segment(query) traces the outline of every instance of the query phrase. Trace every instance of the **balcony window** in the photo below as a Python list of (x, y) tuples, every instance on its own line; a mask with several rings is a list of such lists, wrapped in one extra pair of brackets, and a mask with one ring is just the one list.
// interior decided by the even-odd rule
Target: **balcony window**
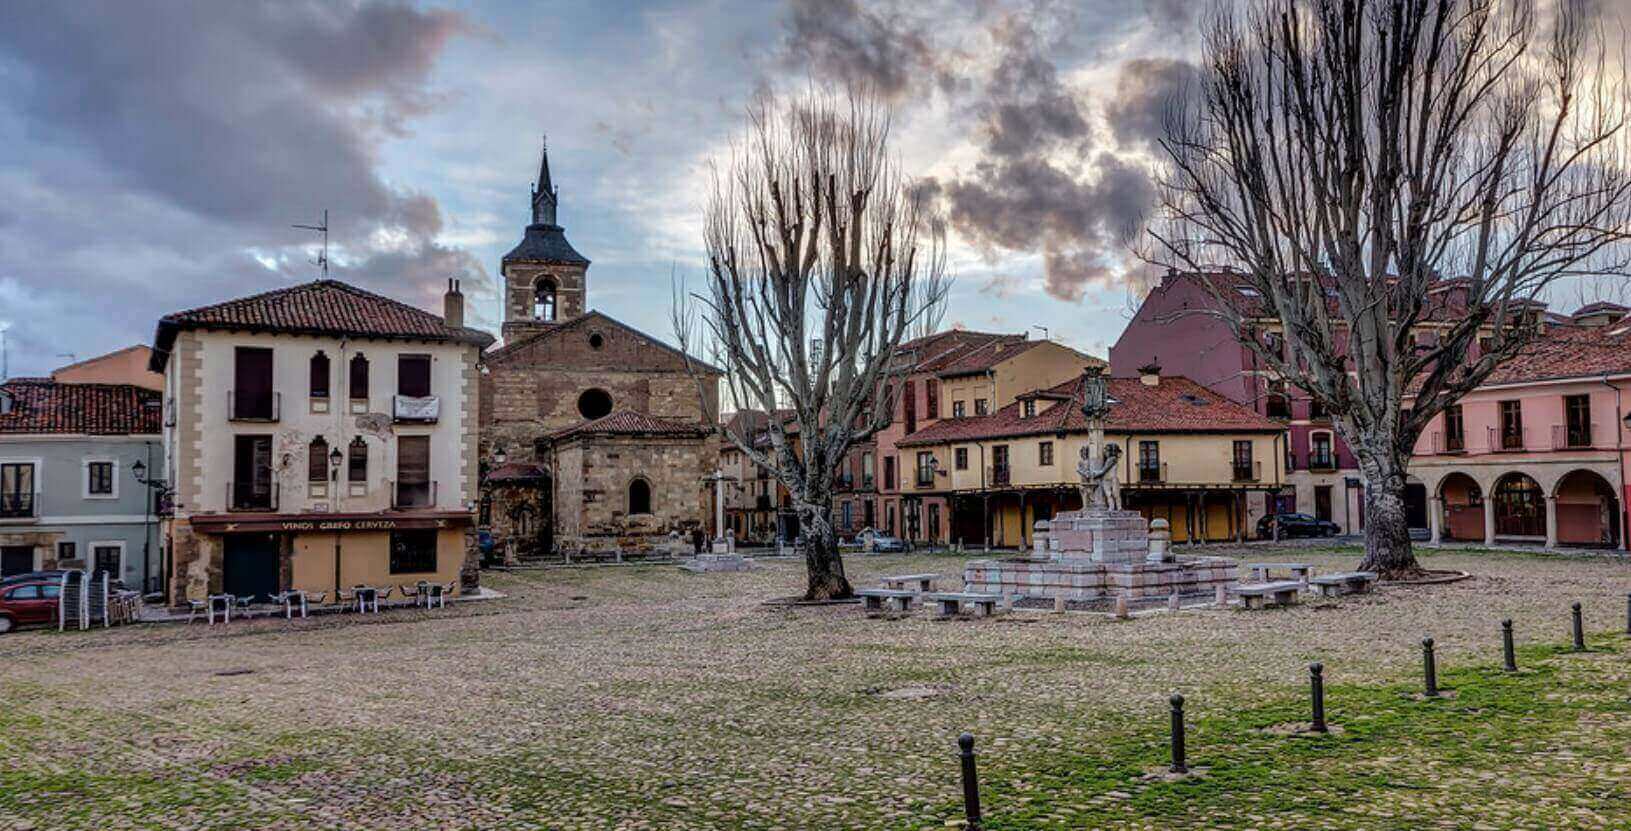
[(35, 466), (31, 463), (0, 463), (0, 518), (13, 519), (35, 517)]
[(1044, 467), (1050, 467), (1054, 465), (1054, 445), (1052, 441), (1043, 441), (1038, 443), (1038, 465)]
[(1332, 448), (1332, 440), (1330, 432), (1311, 433), (1310, 439), (1311, 445), (1310, 449), (1309, 468), (1313, 470), (1333, 470), (1336, 466)]
[(1447, 407), (1444, 413), (1444, 438), (1443, 443), (1445, 452), (1458, 452), (1464, 450), (1465, 446), (1464, 427), (1464, 417), (1462, 408), (1460, 404)]
[(234, 438), (234, 463), (233, 480), (229, 488), (229, 509), (239, 511), (264, 511), (276, 509), (276, 489), (272, 473), (272, 435), (239, 435)]
[(934, 483), (934, 473), (933, 454), (929, 452), (919, 452), (917, 456), (916, 483), (918, 487), (931, 487)]
[(873, 487), (875, 475), (874, 455), (870, 452), (864, 452), (861, 457), (862, 463), (862, 487), (869, 488)]
[(1525, 446), (1521, 402), (1514, 400), (1500, 402), (1500, 417), (1501, 421), (1499, 441), (1499, 449), (1504, 450), (1522, 450)]
[(956, 470), (963, 471), (967, 471), (969, 464), (969, 449), (965, 447), (959, 447), (954, 450), (954, 466)]
[(400, 436), (397, 442), (397, 482), (396, 507), (432, 507), (434, 500), (434, 488), (430, 476), (430, 436)]
[(230, 417), (235, 420), (277, 421), (277, 396), (274, 391), (273, 364), (273, 352), (270, 348), (250, 347), (236, 347), (234, 358), (234, 386), (229, 396)]
[(1571, 395), (1564, 398), (1566, 422), (1565, 427), (1565, 445), (1570, 448), (1583, 448), (1592, 446), (1592, 432), (1590, 401), (1589, 395)]
[(1161, 482), (1161, 465), (1158, 441), (1140, 441), (1139, 446), (1139, 481), (1144, 482)]
[(997, 445), (992, 448), (992, 484), (1003, 485), (1009, 484), (1011, 476), (1009, 449), (1008, 445)]
[(1249, 440), (1237, 440), (1233, 442), (1232, 465), (1233, 480), (1238, 482), (1253, 481), (1257, 478), (1255, 474), (1255, 462), (1253, 452), (1253, 442)]
[(1329, 421), (1330, 416), (1325, 406), (1317, 399), (1310, 398), (1309, 407), (1309, 419), (1313, 421)]
[(931, 418), (939, 418), (939, 382), (935, 379), (927, 379), (925, 383), (926, 400), (928, 416)]
[(884, 474), (883, 478), (885, 490), (894, 490), (896, 487), (896, 459), (892, 456), (884, 458)]

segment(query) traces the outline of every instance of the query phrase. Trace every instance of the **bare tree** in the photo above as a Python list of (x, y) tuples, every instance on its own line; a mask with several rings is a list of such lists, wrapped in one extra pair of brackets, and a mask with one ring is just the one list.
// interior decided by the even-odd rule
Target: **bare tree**
[(764, 422), (765, 444), (719, 425), (720, 432), (754, 462), (772, 471), (790, 493), (804, 535), (808, 599), (850, 597), (831, 514), (836, 473), (849, 448), (890, 424), (898, 385), (890, 382), (896, 348), (917, 328), (939, 320), (948, 288), (943, 227), (889, 150), (890, 112), (873, 91), (851, 86), (842, 95), (811, 91), (790, 101), (763, 95), (747, 108), (747, 127), (723, 173), (716, 168), (703, 226), (708, 259), (707, 290), (688, 296), (681, 290), (673, 313), (677, 339), (685, 346), (707, 340), (709, 352), (724, 369), (728, 393), (738, 407), (759, 408), (773, 415)]
[(1624, 270), (1631, 183), (1624, 164), (1626, 101), (1622, 75), (1604, 73), (1604, 41), (1585, 4), (1569, 0), (1539, 10), (1531, 0), (1247, 0), (1243, 9), (1216, 13), (1206, 29), (1202, 88), (1196, 104), (1169, 117), (1150, 258), (1192, 273), (1212, 296), (1211, 309), (1264, 364), (1331, 411), (1338, 433), (1353, 448), (1366, 484), (1366, 568), (1397, 576), (1419, 571), (1408, 534), (1404, 495), (1409, 456), (1424, 427), (1538, 335), (1542, 316), (1536, 298), (1557, 279)]

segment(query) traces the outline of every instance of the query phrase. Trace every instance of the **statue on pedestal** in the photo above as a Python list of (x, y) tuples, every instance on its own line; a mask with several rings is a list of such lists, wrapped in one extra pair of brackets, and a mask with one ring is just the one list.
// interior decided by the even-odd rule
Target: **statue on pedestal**
[(1079, 486), (1083, 508), (1121, 510), (1117, 469), (1121, 453), (1119, 446), (1113, 442), (1105, 445), (1102, 456), (1095, 458), (1090, 447), (1083, 447), (1077, 469), (1081, 482)]

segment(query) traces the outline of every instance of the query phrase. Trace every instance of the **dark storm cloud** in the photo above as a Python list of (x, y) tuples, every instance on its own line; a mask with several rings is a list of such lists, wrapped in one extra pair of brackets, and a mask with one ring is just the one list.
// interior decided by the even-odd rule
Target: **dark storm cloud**
[(855, 0), (792, 0), (784, 56), (786, 63), (821, 77), (866, 82), (891, 98), (905, 93), (915, 82), (936, 74), (934, 57), (938, 50), (931, 46), (926, 32), (926, 21), (911, 18), (903, 7), (888, 3), (860, 3)]
[(1121, 66), (1113, 99), (1106, 104), (1106, 118), (1116, 142), (1123, 145), (1154, 144), (1164, 133), (1165, 119), (1174, 108), (1181, 108), (1198, 94), (1199, 72), (1195, 66), (1185, 61), (1156, 58), (1141, 58), (1126, 61)]
[[(316, 220), (328, 207), (337, 251), (335, 276), (405, 296), (421, 281), (461, 275), (479, 283), (487, 278), (475, 258), (432, 241), (443, 225), (435, 199), (383, 180), (377, 147), (437, 102), (427, 76), (450, 39), (470, 31), (462, 16), (395, 3), (81, 2), (8, 4), (0, 34), (0, 59), (22, 70), (0, 76), (0, 125), (10, 120), (40, 159), (30, 167), (31, 184), (53, 197), (53, 211), (0, 229), (0, 264), (17, 273), (38, 272), (39, 261), (12, 262), (13, 251), (32, 248), (7, 235), (51, 235), (62, 243), (50, 282), (21, 278), (34, 300), (66, 302), (94, 287), (106, 292), (121, 279), (149, 284), (153, 289), (125, 299), (120, 319), (150, 320), (164, 312), (313, 276), (305, 252), (313, 237), (288, 225)], [(87, 250), (112, 244), (133, 251), (111, 276)], [(110, 214), (108, 206), (127, 203), (144, 207), (139, 213)], [(141, 274), (145, 262), (163, 271)]]

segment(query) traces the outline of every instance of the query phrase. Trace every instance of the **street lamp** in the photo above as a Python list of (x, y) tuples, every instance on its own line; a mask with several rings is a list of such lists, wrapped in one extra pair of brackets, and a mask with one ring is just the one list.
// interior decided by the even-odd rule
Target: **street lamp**
[(502, 446), (499, 446), (494, 449), (493, 455), (493, 459), (496, 464), (502, 466), (507, 462), (507, 455)]

